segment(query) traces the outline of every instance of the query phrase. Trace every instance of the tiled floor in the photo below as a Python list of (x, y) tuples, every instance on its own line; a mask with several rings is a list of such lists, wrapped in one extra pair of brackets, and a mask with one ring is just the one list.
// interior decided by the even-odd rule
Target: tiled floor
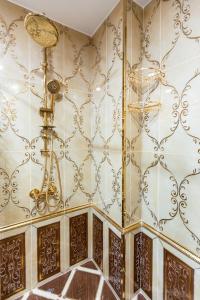
[(28, 292), (22, 297), (16, 300), (45, 300), (49, 299), (56, 300), (65, 300), (69, 299), (80, 300), (120, 300), (112, 289), (112, 288), (102, 275), (101, 271), (100, 271), (92, 261), (86, 263), (74, 268), (68, 272), (58, 277), (53, 280), (48, 282), (43, 285)]
[(138, 296), (138, 300), (146, 300), (142, 294), (139, 294)]
[(146, 299), (146, 295), (145, 297), (142, 293), (140, 293), (136, 295), (131, 299), (134, 300), (144, 300), (151, 299), (147, 297)]

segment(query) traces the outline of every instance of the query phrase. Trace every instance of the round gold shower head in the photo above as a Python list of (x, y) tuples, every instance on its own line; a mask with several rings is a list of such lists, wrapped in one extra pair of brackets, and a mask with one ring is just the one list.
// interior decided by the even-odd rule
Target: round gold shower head
[(60, 84), (58, 80), (53, 80), (49, 81), (47, 85), (48, 91), (52, 94), (57, 94), (59, 92), (60, 88)]
[(42, 15), (31, 13), (30, 13), (25, 17), (24, 24), (26, 29), (29, 34), (36, 43), (45, 48), (53, 47), (57, 44), (59, 36), (58, 30), (57, 29), (53, 22), (46, 17)]

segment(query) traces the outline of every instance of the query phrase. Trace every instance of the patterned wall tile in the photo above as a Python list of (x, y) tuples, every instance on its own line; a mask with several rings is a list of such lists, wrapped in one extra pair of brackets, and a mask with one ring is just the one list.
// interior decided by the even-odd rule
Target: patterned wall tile
[(93, 257), (95, 261), (100, 268), (102, 271), (103, 269), (103, 223), (97, 216), (93, 214)]
[[(127, 226), (141, 219), (141, 215), (140, 186), (140, 176), (141, 172), (140, 159), (140, 155), (137, 150), (141, 151), (141, 143), (140, 138), (141, 122), (137, 122), (138, 114), (127, 113), (125, 118), (126, 134), (126, 203), (126, 226)], [(126, 99), (127, 105), (131, 104), (138, 100), (138, 96), (137, 92), (132, 87), (131, 80), (130, 82), (131, 75), (135, 67), (139, 66), (141, 59), (142, 55), (143, 19), (143, 8), (138, 5), (132, 0), (127, 0), (127, 36), (126, 71), (126, 78), (127, 82), (126, 95)]]
[(60, 222), (55, 223), (51, 224), (38, 228), (37, 230), (38, 258), (38, 281), (41, 281), (59, 272), (60, 272)]
[[(128, 0), (127, 37), (127, 104), (139, 101), (143, 106), (158, 99), (161, 104), (161, 109), (156, 113), (152, 111), (147, 114), (127, 114), (126, 118), (127, 138), (127, 184), (126, 188), (127, 196), (127, 223), (133, 222), (138, 216), (141, 209), (143, 221), (151, 226), (161, 231), (172, 239), (199, 256), (200, 233), (199, 235), (198, 192), (200, 174), (199, 167), (199, 155), (200, 133), (199, 127), (200, 101), (198, 101), (200, 92), (199, 47), (200, 36), (199, 23), (200, 17), (198, 0), (184, 0), (180, 1), (160, 0), (153, 0), (144, 8), (143, 15), (133, 2)], [(136, 70), (142, 67), (152, 68), (162, 71), (162, 77), (155, 86), (155, 76), (152, 83), (149, 79), (150, 90), (143, 84), (147, 77), (143, 71), (143, 80), (136, 86), (133, 80), (131, 85), (131, 71)], [(128, 184), (131, 179), (132, 185)]]
[(2, 300), (7, 298), (18, 292), (24, 290), (26, 285), (25, 280), (26, 276), (25, 275), (25, 234), (23, 233), (18, 235), (7, 238), (0, 241), (0, 295)]
[(194, 270), (175, 256), (166, 250), (164, 250), (164, 300), (193, 300), (194, 298)]
[(70, 265), (71, 265), (75, 264), (88, 257), (88, 214), (86, 213), (76, 216), (70, 218)]
[(122, 295), (122, 256), (121, 258), (122, 252), (122, 247), (121, 238), (119, 238), (110, 228), (109, 231), (109, 281), (112, 286), (119, 297), (123, 296)]
[(122, 127), (122, 66), (123, 62), (122, 58), (123, 46), (123, 1), (119, 1), (119, 4), (114, 8), (112, 12), (102, 25), (98, 29), (93, 38), (94, 47), (98, 50), (95, 54), (96, 58), (94, 66), (94, 91), (97, 87), (101, 90), (94, 93), (94, 97), (95, 101), (92, 102), (91, 108), (92, 112), (91, 117), (92, 126), (91, 131), (92, 137), (93, 155), (95, 162), (93, 169), (96, 168), (96, 176), (92, 176), (93, 185), (96, 186), (97, 191), (94, 198), (96, 205), (119, 224), (121, 224), (122, 186), (121, 187), (122, 177), (121, 167), (122, 153), (122, 139), (121, 135)]
[(136, 234), (134, 240), (134, 290), (135, 292), (139, 290), (141, 288), (151, 299), (152, 297), (152, 270), (153, 266), (152, 265), (152, 258), (153, 244), (152, 239), (148, 237), (148, 236), (141, 232), (141, 233)]
[[(48, 76), (60, 81), (62, 88), (60, 99), (55, 108), (55, 125), (56, 137), (53, 142), (55, 151), (58, 156), (61, 175), (69, 174), (67, 181), (62, 181), (63, 198), (65, 203), (56, 200), (51, 207), (41, 205), (42, 214), (46, 214), (63, 208), (63, 206), (72, 207), (84, 204), (96, 199), (104, 211), (109, 213), (119, 223), (121, 219), (121, 162), (121, 152), (114, 149), (121, 149), (121, 125), (122, 57), (122, 0), (120, 3), (113, 11), (106, 21), (106, 34), (105, 29), (105, 23), (101, 26), (98, 37), (91, 38), (83, 34), (56, 23), (60, 36), (58, 45), (48, 52), (50, 66)], [(1, 32), (0, 44), (1, 66), (6, 72), (1, 73), (1, 85), (4, 91), (1, 95), (2, 101), (0, 109), (0, 130), (1, 134), (0, 145), (0, 192), (2, 196), (0, 200), (0, 224), (5, 225), (13, 224), (13, 211), (15, 211), (14, 222), (24, 221), (28, 219), (38, 217), (39, 213), (34, 201), (27, 201), (31, 189), (40, 187), (43, 176), (43, 169), (44, 161), (39, 150), (42, 148), (40, 134), (41, 118), (38, 113), (43, 91), (43, 81), (40, 67), (42, 59), (42, 54), (36, 43), (31, 40), (24, 27), (25, 9), (10, 3), (5, 0), (0, 0), (0, 27), (4, 28)], [(31, 176), (31, 187), (24, 180), (24, 172)], [(55, 168), (55, 180), (58, 188), (58, 173)], [(96, 87), (101, 87), (101, 92), (96, 92)]]

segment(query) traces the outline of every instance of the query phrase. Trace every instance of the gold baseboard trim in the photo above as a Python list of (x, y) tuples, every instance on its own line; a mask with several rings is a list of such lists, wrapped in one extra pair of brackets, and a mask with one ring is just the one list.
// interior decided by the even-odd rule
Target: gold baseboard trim
[(22, 222), (11, 224), (7, 226), (0, 227), (0, 233), (2, 233), (16, 229), (30, 225), (45, 221), (49, 219), (51, 219), (67, 214), (75, 212), (81, 210), (89, 208), (93, 208), (95, 210), (111, 224), (122, 233), (123, 233), (123, 228), (111, 218), (102, 211), (95, 205), (91, 203), (87, 204), (86, 204), (78, 206), (71, 208), (67, 208), (62, 210), (55, 213), (50, 214), (43, 216), (31, 219), (32, 220), (27, 220)]
[(125, 235), (134, 231), (140, 228), (144, 228), (146, 229), (153, 234), (158, 238), (165, 242), (192, 260), (199, 264), (200, 264), (200, 257), (199, 257), (194, 253), (169, 237), (158, 231), (154, 228), (142, 221), (141, 220), (123, 228), (109, 217), (95, 205), (93, 203), (92, 208), (96, 211), (108, 221), (112, 225), (118, 230), (120, 231), (122, 235)]
[(61, 211), (44, 216), (25, 221), (18, 223), (12, 224), (8, 226), (1, 227), (0, 229), (0, 233), (2, 233), (30, 225), (41, 222), (61, 216), (67, 214), (83, 210), (83, 209), (87, 209), (92, 208), (98, 213), (113, 226), (123, 235), (125, 235), (134, 231), (140, 228), (144, 228), (146, 229), (160, 239), (194, 261), (199, 264), (200, 264), (200, 257), (199, 257), (194, 253), (169, 237), (158, 231), (154, 228), (141, 220), (123, 228), (122, 226), (115, 222), (112, 218), (107, 215), (94, 204), (90, 203), (91, 204), (86, 204), (78, 206), (71, 208), (67, 208)]
[(139, 228), (144, 228), (146, 229), (153, 234), (158, 238), (164, 242), (171, 246), (186, 256), (197, 263), (200, 264), (200, 256), (199, 258), (196, 254), (177, 242), (178, 241), (175, 241), (169, 237), (158, 231), (154, 228), (146, 223), (142, 221), (138, 221), (138, 222), (124, 228), (123, 230), (123, 234), (125, 234), (125, 235), (132, 232), (133, 231), (138, 229)]
[(92, 208), (97, 212), (104, 218), (112, 225), (123, 234), (123, 227), (117, 223), (111, 218), (107, 215), (95, 205), (93, 204), (92, 203), (91, 208)]
[(12, 224), (8, 226), (4, 226), (0, 228), (0, 233), (2, 233), (16, 229), (26, 226), (41, 222), (54, 218), (67, 214), (75, 212), (81, 210), (86, 209), (91, 207), (91, 204), (86, 204), (78, 206), (71, 208), (67, 208), (60, 211), (43, 216), (31, 219), (32, 220), (29, 220), (17, 223)]
[(186, 256), (197, 263), (200, 264), (200, 257), (199, 257), (194, 253), (169, 237), (158, 231), (149, 225), (144, 222), (140, 222), (141, 226), (141, 227), (146, 229), (155, 235), (163, 241), (185, 255)]
[(93, 204), (90, 206), (104, 218), (112, 225), (118, 230), (120, 231), (122, 235), (124, 235), (141, 227), (142, 225), (141, 226), (141, 221), (138, 221), (128, 226), (123, 228), (122, 226), (117, 223), (110, 217), (106, 214), (94, 204)]
[(123, 227), (123, 234), (125, 235), (135, 230), (137, 230), (137, 229), (142, 227), (142, 222), (140, 221), (138, 221), (130, 225), (125, 227), (124, 229)]

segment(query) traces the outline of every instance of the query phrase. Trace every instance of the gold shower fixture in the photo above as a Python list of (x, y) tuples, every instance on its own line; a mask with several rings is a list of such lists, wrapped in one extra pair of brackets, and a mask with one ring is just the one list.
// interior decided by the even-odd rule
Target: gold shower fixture
[[(54, 129), (56, 127), (53, 125), (54, 117), (54, 109), (56, 97), (60, 90), (60, 82), (54, 79), (47, 82), (48, 68), (47, 49), (56, 46), (59, 38), (59, 34), (57, 29), (53, 22), (44, 16), (39, 14), (29, 13), (25, 18), (24, 24), (27, 31), (33, 40), (38, 44), (43, 47), (44, 55), (42, 65), (42, 69), (44, 74), (43, 85), (44, 85), (43, 104), (40, 110), (40, 114), (43, 120), (43, 123), (41, 127), (41, 136), (45, 147), (41, 150), (41, 154), (44, 159), (44, 170), (42, 184), (40, 189), (35, 188), (30, 192), (30, 196), (34, 201), (36, 210), (39, 214), (43, 214), (49, 211), (54, 211), (60, 208), (63, 204), (61, 179), (58, 159), (53, 147), (53, 142), (57, 135)], [(58, 187), (56, 186), (55, 177), (55, 169), (58, 177)]]
[(53, 22), (47, 18), (43, 15), (36, 14), (32, 13), (29, 13), (25, 18), (24, 24), (27, 31), (33, 40), (37, 43), (44, 48), (49, 48), (55, 46), (56, 46), (57, 43), (59, 38), (59, 34), (57, 29)]

